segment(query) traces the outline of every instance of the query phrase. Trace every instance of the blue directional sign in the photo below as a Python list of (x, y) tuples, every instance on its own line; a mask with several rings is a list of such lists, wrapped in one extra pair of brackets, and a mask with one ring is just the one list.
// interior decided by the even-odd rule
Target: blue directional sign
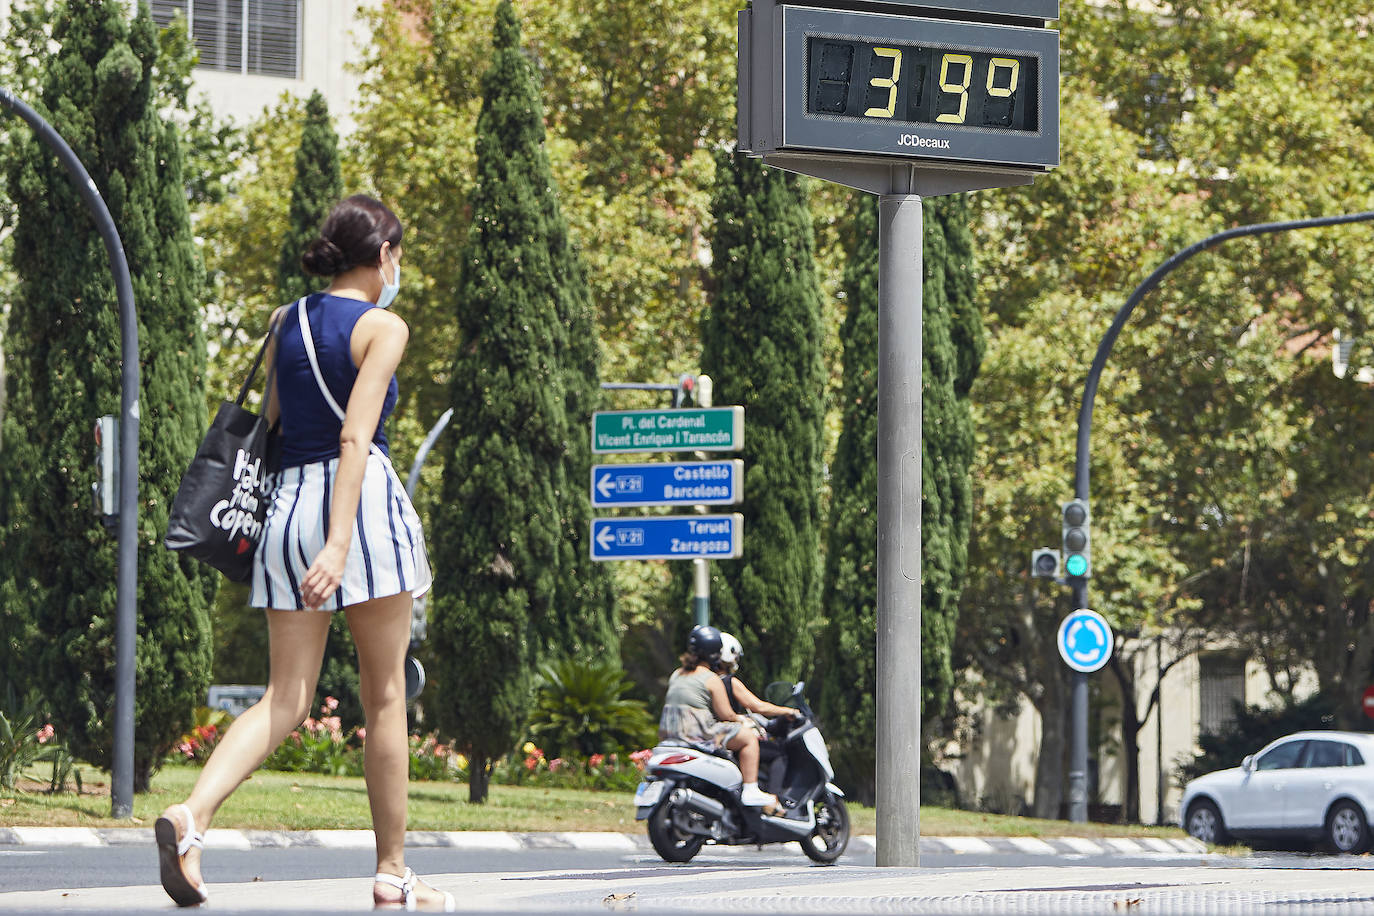
[(736, 513), (727, 515), (658, 516), (592, 519), (591, 524), (591, 559), (602, 560), (691, 559), (702, 558), (727, 559), (741, 556), (743, 540), (743, 515)]
[(591, 499), (593, 507), (627, 507), (689, 505), (733, 505), (742, 502), (743, 460), (735, 459), (716, 461), (642, 464), (595, 465), (591, 477)]
[(1064, 618), (1059, 628), (1057, 643), (1062, 658), (1071, 669), (1084, 673), (1091, 673), (1105, 666), (1111, 656), (1113, 647), (1113, 636), (1110, 626), (1100, 614), (1088, 609), (1079, 609)]

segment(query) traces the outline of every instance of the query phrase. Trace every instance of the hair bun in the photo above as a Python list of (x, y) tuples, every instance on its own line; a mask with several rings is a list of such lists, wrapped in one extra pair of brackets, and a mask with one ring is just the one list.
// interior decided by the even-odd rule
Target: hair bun
[(301, 260), (302, 266), (312, 274), (320, 276), (333, 276), (348, 270), (352, 265), (345, 254), (334, 242), (322, 237), (318, 237), (310, 243)]

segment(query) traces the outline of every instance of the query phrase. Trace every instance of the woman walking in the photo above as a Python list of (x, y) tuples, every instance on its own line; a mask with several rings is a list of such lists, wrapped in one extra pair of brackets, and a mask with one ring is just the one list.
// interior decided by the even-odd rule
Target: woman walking
[(332, 278), (328, 289), (278, 309), (271, 320), (276, 332), (267, 357), (276, 374), (267, 396), (267, 417), (280, 420), (281, 467), (254, 566), (251, 605), (265, 609), (269, 635), (270, 674), (265, 696), (236, 720), (208, 760), (189, 798), (168, 808), (155, 824), (163, 887), (179, 906), (197, 905), (209, 899), (199, 869), (203, 834), (221, 804), (303, 720), (312, 705), (332, 611), (343, 611), (357, 648), (361, 698), (366, 717), (365, 776), (378, 856), (373, 905), (453, 911), (453, 897), (422, 884), (404, 864), (409, 755), (403, 660), (409, 643), (412, 597), (426, 592), (432, 582), (419, 521), (389, 460), (384, 425), (398, 398), (395, 374), (409, 336), (406, 322), (386, 310), (399, 290), (402, 226), (389, 207), (361, 194), (338, 203), (301, 259), (308, 272)]

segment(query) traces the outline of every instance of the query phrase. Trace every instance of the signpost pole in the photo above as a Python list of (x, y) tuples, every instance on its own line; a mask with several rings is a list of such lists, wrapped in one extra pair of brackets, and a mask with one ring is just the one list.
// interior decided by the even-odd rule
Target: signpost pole
[(923, 238), (922, 198), (914, 192), (914, 171), (912, 166), (893, 166), (891, 191), (880, 196), (879, 326), (877, 694), (876, 781), (877, 844), (876, 863), (880, 866), (919, 866), (921, 722), (921, 406)]
[[(710, 592), (710, 582), (709, 559), (698, 558), (693, 561), (694, 571), (694, 588), (693, 603), (694, 625), (704, 626), (709, 624)], [(709, 375), (699, 375), (696, 382), (696, 400), (698, 407), (713, 407), (713, 383)], [(698, 452), (698, 457), (703, 459), (710, 457)]]
[(1074, 671), (1072, 676), (1071, 715), (1072, 733), (1069, 780), (1069, 821), (1075, 823), (1087, 823), (1088, 715), (1088, 673)]

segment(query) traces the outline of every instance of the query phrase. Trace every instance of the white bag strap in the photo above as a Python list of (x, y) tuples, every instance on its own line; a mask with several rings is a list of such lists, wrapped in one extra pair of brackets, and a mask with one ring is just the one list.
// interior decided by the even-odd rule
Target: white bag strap
[[(320, 369), (305, 305), (307, 299), (303, 297), (296, 302), (299, 323), (308, 359), (317, 384), (322, 395), (342, 424), (345, 419), (345, 412), (329, 390)], [(385, 458), (384, 454), (375, 443), (370, 443), (370, 451)]]

